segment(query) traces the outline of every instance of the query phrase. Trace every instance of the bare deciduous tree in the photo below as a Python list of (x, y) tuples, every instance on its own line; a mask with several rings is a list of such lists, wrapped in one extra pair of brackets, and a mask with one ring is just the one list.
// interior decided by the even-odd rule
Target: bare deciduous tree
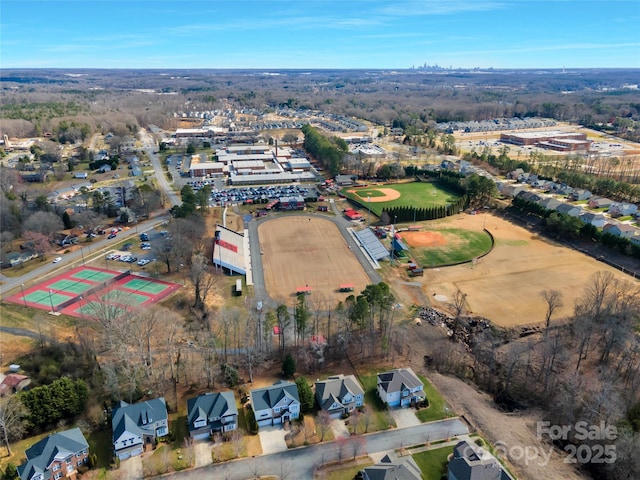
[(562, 293), (560, 291), (551, 289), (553, 290), (544, 290), (540, 292), (540, 296), (546, 301), (547, 307), (545, 318), (545, 335), (546, 335), (550, 325), (550, 321), (552, 316), (556, 309), (563, 307), (562, 297)]
[(2, 436), (2, 440), (6, 446), (8, 452), (8, 456), (12, 456), (10, 442), (21, 438), (24, 431), (23, 417), (26, 413), (25, 408), (19, 398), (14, 395), (0, 398), (0, 428)]

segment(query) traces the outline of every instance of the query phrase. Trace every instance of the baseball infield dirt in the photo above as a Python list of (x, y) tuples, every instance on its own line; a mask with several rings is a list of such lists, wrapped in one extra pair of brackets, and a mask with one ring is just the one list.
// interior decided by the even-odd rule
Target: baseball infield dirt
[(370, 282), (369, 278), (345, 241), (342, 235), (334, 223), (327, 219), (309, 216), (288, 216), (263, 222), (257, 229), (263, 253), (262, 259), (266, 288), (272, 298), (290, 305), (297, 288), (308, 286), (311, 290), (310, 301), (326, 300), (334, 305), (352, 293), (339, 293), (339, 285), (345, 283), (353, 283), (355, 292), (360, 293)]

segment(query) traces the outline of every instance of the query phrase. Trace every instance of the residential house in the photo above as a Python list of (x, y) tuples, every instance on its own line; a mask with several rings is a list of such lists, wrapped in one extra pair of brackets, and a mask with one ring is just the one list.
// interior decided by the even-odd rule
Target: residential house
[(553, 182), (549, 180), (539, 179), (536, 180), (532, 182), (531, 183), (532, 187), (536, 188), (537, 189), (545, 190), (550, 189), (553, 184)]
[(258, 426), (265, 426), (279, 424), (298, 418), (300, 413), (300, 400), (296, 384), (291, 382), (283, 381), (278, 381), (273, 385), (268, 387), (251, 390), (250, 395), (251, 403)]
[(509, 197), (513, 197), (517, 196), (520, 192), (528, 190), (525, 186), (517, 184), (511, 184), (513, 185), (509, 185), (505, 186), (501, 192), (504, 196)]
[(363, 406), (364, 402), (364, 390), (354, 375), (341, 375), (330, 376), (327, 380), (315, 382), (315, 396), (319, 406), (322, 410), (327, 411), (332, 418), (340, 418), (341, 416), (350, 414), (355, 408)]
[(552, 197), (546, 197), (537, 202), (539, 205), (549, 210), (555, 210), (563, 203), (558, 200)]
[(447, 480), (511, 480), (510, 476), (502, 467), (496, 458), (484, 449), (466, 440), (458, 443), (454, 448), (453, 455), (448, 464), (447, 471)]
[(50, 435), (36, 443), (25, 451), (26, 462), (17, 467), (20, 480), (43, 480), (68, 478), (75, 479), (78, 472), (78, 468), (88, 463), (88, 454), (89, 446), (79, 427)]
[(613, 217), (618, 217), (623, 216), (634, 215), (638, 210), (638, 206), (634, 204), (624, 202), (620, 203), (615, 201), (609, 208), (609, 214)]
[(606, 223), (607, 223), (606, 219), (604, 215), (591, 212), (583, 212), (578, 217), (582, 222), (586, 224), (590, 224), (598, 228), (603, 228)]
[(155, 443), (156, 439), (168, 435), (168, 417), (165, 400), (163, 397), (133, 404), (129, 404), (123, 401), (119, 402), (112, 410), (112, 426), (113, 434), (112, 439), (116, 456), (121, 460), (134, 456), (142, 454), (146, 445)]
[(389, 406), (399, 406), (404, 407), (423, 400), (426, 396), (423, 390), (423, 384), (411, 368), (401, 368), (377, 374), (377, 392), (382, 401)]
[(613, 200), (603, 197), (591, 197), (591, 198), (588, 203), (589, 208), (594, 209), (602, 209), (606, 208), (607, 209), (614, 203)]
[(628, 224), (616, 222), (617, 223), (607, 223), (603, 228), (603, 233), (608, 233), (615, 236), (630, 239), (636, 236), (640, 235), (640, 229), (637, 228)]
[(524, 172), (520, 174), (519, 174), (516, 179), (518, 183), (528, 183), (529, 178), (532, 174), (528, 172)]
[(574, 191), (574, 188), (570, 186), (563, 184), (556, 190), (556, 194), (561, 195), (567, 196), (571, 195)]
[(232, 391), (227, 391), (216, 393), (210, 392), (187, 400), (187, 422), (190, 435), (192, 439), (197, 440), (209, 438), (213, 432), (218, 432), (222, 433), (237, 430), (238, 418), (238, 412), (234, 395)]
[(421, 470), (411, 456), (403, 457), (399, 459), (392, 460), (389, 455), (385, 455), (378, 463), (370, 467), (367, 467), (361, 470), (363, 480), (420, 480), (422, 477)]
[(506, 178), (508, 179), (517, 180), (524, 172), (525, 171), (521, 168), (516, 168), (514, 171), (507, 173)]
[(592, 197), (592, 193), (590, 191), (583, 189), (576, 189), (571, 193), (570, 197), (569, 195), (571, 201), (581, 201), (588, 200)]
[(530, 202), (532, 203), (536, 203), (543, 199), (542, 198), (542, 197), (533, 191), (523, 190), (519, 192), (518, 191), (517, 197)]
[(562, 203), (557, 206), (555, 210), (559, 213), (565, 214), (574, 217), (578, 217), (584, 211), (580, 206), (574, 205), (567, 203)]
[(26, 248), (19, 252), (0, 253), (0, 268), (6, 268), (15, 267), (27, 262), (40, 256), (33, 248), (33, 244), (29, 247), (24, 247)]
[(21, 391), (31, 383), (31, 380), (28, 376), (16, 373), (10, 373), (6, 375), (0, 373), (0, 397), (4, 396), (8, 394), (14, 394)]

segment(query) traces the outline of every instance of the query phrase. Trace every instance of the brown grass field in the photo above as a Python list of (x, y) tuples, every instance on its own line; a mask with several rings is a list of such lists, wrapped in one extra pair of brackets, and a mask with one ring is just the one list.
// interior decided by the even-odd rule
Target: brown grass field
[(426, 224), (424, 229), (436, 231), (440, 228), (465, 228), (480, 230), (484, 225), (494, 236), (496, 242), (494, 250), (474, 265), (470, 264), (426, 270), (424, 277), (411, 278), (411, 282), (420, 281), (423, 285), (422, 291), (429, 296), (434, 307), (448, 310), (456, 288), (467, 294), (468, 311), (487, 318), (497, 325), (507, 327), (539, 323), (544, 321), (547, 305), (539, 293), (546, 289), (556, 289), (562, 293), (563, 307), (556, 310), (551, 321), (558, 320), (571, 314), (576, 302), (584, 293), (593, 274), (600, 271), (610, 271), (616, 278), (634, 283), (638, 281), (584, 254), (536, 236), (525, 229), (493, 215), (482, 214), (478, 215), (458, 215)]
[(287, 216), (263, 222), (258, 228), (260, 243), (264, 253), (262, 257), (266, 288), (272, 298), (290, 305), (297, 287), (308, 285), (312, 290), (310, 301), (327, 299), (333, 305), (347, 297), (350, 293), (339, 293), (338, 288), (341, 283), (354, 283), (355, 293), (362, 291), (371, 281), (356, 258), (348, 247), (338, 228), (329, 220), (312, 216)]

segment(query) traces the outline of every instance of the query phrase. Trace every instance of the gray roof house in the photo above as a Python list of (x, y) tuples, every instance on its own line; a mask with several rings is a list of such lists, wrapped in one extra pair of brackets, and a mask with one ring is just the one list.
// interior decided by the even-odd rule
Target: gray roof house
[(583, 210), (581, 207), (567, 203), (562, 203), (554, 209), (559, 213), (565, 214), (573, 217), (577, 217), (581, 214)]
[(25, 451), (27, 461), (16, 468), (21, 480), (43, 480), (75, 477), (79, 467), (87, 464), (89, 446), (79, 427), (50, 435), (39, 441)]
[(614, 202), (609, 208), (609, 214), (613, 217), (626, 216), (635, 214), (638, 210), (638, 206), (634, 204), (630, 203), (622, 202)]
[(415, 462), (410, 456), (399, 459), (393, 460), (386, 454), (378, 463), (370, 467), (367, 467), (361, 470), (363, 480), (420, 480), (422, 477), (421, 471)]
[(615, 222), (617, 223), (607, 223), (603, 228), (603, 233), (608, 233), (619, 237), (626, 238), (630, 239), (636, 236), (640, 235), (640, 229), (628, 224)]
[(143, 453), (145, 445), (155, 443), (155, 440), (168, 434), (168, 416), (165, 401), (163, 397), (133, 404), (129, 404), (123, 401), (119, 402), (112, 410), (112, 437), (115, 453), (121, 461)]
[(423, 384), (411, 368), (401, 368), (377, 374), (377, 392), (382, 401), (389, 406), (399, 406), (404, 407), (415, 403), (425, 398), (426, 396), (423, 390)]
[(562, 202), (552, 197), (546, 197), (537, 202), (539, 205), (549, 210), (556, 210), (557, 208)]
[(454, 447), (453, 456), (448, 464), (447, 471), (447, 476), (448, 480), (510, 480), (511, 478), (508, 474), (501, 466), (497, 459), (484, 449), (470, 442), (465, 440), (460, 442)]
[(523, 191), (518, 192), (517, 197), (530, 202), (535, 203), (539, 202), (543, 198), (535, 192), (526, 190), (521, 190)]
[(355, 408), (363, 406), (364, 402), (364, 390), (354, 375), (341, 375), (330, 376), (327, 380), (315, 382), (315, 394), (316, 400), (321, 409), (328, 412), (332, 418), (339, 418), (343, 415), (347, 415), (352, 412)]
[(614, 203), (613, 200), (603, 197), (591, 197), (591, 198), (588, 203), (589, 208), (595, 209), (608, 208)]
[(587, 200), (591, 198), (592, 194), (590, 191), (583, 189), (575, 189), (570, 195), (570, 200), (576, 201)]
[(233, 392), (229, 391), (216, 393), (210, 392), (187, 400), (187, 422), (190, 435), (194, 440), (206, 439), (214, 432), (225, 432), (237, 430), (238, 412)]
[(591, 212), (585, 212), (580, 214), (578, 218), (585, 224), (590, 224), (598, 228), (603, 228), (606, 223), (606, 218), (604, 215)]
[(300, 401), (297, 387), (295, 383), (281, 380), (268, 387), (251, 390), (250, 395), (251, 403), (258, 426), (266, 426), (285, 423), (287, 421), (298, 418), (300, 413)]

